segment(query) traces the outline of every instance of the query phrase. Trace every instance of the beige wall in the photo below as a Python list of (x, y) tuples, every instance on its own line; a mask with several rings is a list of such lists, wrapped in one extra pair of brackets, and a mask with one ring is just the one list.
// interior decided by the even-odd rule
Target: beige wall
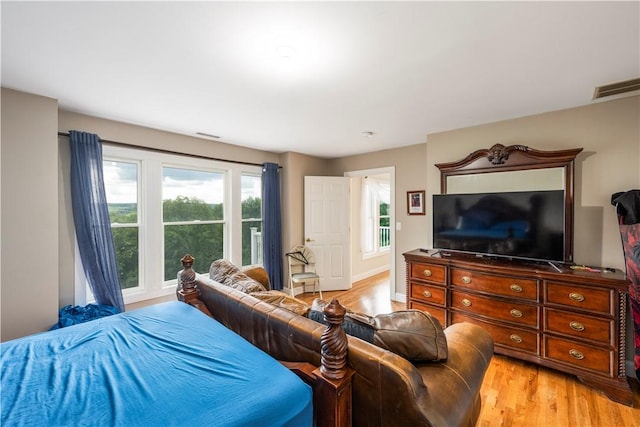
[(4, 341), (47, 329), (57, 322), (58, 304), (58, 165), (57, 124), (58, 106), (56, 100), (39, 96), (30, 95), (3, 88), (1, 94), (1, 176), (2, 221), (1, 226), (1, 289), (0, 340)]
[(241, 147), (222, 142), (182, 135), (124, 123), (116, 121), (108, 120), (61, 110), (59, 114), (58, 131), (65, 132), (72, 130), (80, 130), (97, 134), (103, 139), (122, 142), (138, 146), (172, 151), (180, 153), (206, 156), (219, 159), (248, 162), (253, 163), (278, 162), (278, 155), (270, 152)]
[[(2, 340), (42, 330), (57, 322), (57, 308), (73, 301), (73, 253), (68, 176), (68, 145), (58, 143), (55, 132), (76, 129), (96, 133), (105, 139), (193, 154), (258, 163), (267, 161), (282, 164), (283, 250), (304, 240), (303, 177), (307, 175), (342, 175), (346, 172), (395, 166), (395, 215), (402, 228), (396, 232), (396, 294), (404, 294), (405, 274), (402, 253), (417, 247), (429, 246), (431, 241), (431, 194), (439, 192), (439, 172), (433, 164), (461, 159), (473, 150), (489, 147), (498, 142), (506, 145), (521, 144), (544, 150), (584, 147), (576, 165), (576, 211), (575, 262), (623, 268), (624, 263), (614, 210), (609, 201), (612, 193), (640, 187), (640, 97), (636, 96), (582, 107), (429, 135), (426, 143), (331, 160), (321, 159), (296, 153), (277, 154), (115, 122), (58, 110), (56, 100), (2, 89), (2, 143), (1, 153), (2, 217), (1, 300)], [(406, 214), (406, 191), (427, 189), (427, 216), (410, 216)], [(36, 247), (39, 279), (24, 287), (23, 254), (31, 255)], [(38, 173), (24, 174), (25, 167)]]
[(385, 150), (330, 160), (329, 175), (342, 175), (346, 172), (388, 167), (395, 167), (395, 221), (401, 225), (401, 230), (396, 230), (395, 255), (395, 288), (392, 292), (398, 299), (402, 299), (406, 290), (404, 260), (401, 253), (426, 245), (427, 235), (430, 226), (425, 216), (407, 216), (406, 199), (406, 191), (425, 190), (426, 178), (426, 143), (394, 149)]
[[(282, 192), (281, 196), (282, 210), (282, 243), (283, 251), (288, 251), (292, 246), (304, 243), (304, 176), (327, 176), (327, 160), (292, 152), (280, 154), (279, 163), (282, 167), (281, 186)], [(283, 258), (283, 278), (287, 287), (288, 267), (287, 260)]]
[[(640, 96), (626, 98), (575, 108), (429, 135), (427, 145), (427, 203), (428, 221), (430, 221), (431, 195), (439, 192), (440, 178), (439, 171), (433, 164), (458, 160), (475, 150), (488, 148), (497, 143), (505, 145), (520, 144), (542, 150), (557, 150), (583, 147), (583, 152), (576, 158), (575, 192), (574, 261), (580, 264), (624, 268), (624, 259), (614, 208), (610, 203), (611, 195), (616, 192), (640, 187)], [(432, 241), (431, 228), (429, 228), (429, 245)]]

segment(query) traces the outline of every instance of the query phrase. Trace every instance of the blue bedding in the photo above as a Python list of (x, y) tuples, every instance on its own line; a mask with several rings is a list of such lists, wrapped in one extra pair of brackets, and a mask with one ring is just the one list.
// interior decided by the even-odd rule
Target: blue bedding
[(179, 302), (168, 302), (0, 344), (1, 396), (1, 426), (165, 426), (308, 426), (312, 425), (312, 393), (310, 387), (277, 361), (219, 323), (189, 305)]

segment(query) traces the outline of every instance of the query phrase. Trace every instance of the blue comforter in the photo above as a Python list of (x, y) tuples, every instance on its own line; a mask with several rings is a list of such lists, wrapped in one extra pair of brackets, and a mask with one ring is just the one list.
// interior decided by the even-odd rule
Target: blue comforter
[(1, 368), (1, 426), (161, 426), (165, 425), (188, 426), (310, 426), (312, 422), (312, 393), (309, 386), (271, 357), (222, 325), (189, 305), (179, 302), (169, 302), (7, 342), (0, 344)]

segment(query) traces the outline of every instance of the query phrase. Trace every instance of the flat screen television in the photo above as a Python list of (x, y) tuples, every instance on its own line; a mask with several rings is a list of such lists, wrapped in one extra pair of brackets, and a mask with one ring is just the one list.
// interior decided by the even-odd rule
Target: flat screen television
[(472, 253), (477, 255), (503, 257), (541, 261), (564, 262), (565, 222), (565, 204), (564, 190), (552, 190), (548, 191), (529, 191), (465, 194), (446, 194), (433, 196), (433, 248), (442, 252), (453, 251)]

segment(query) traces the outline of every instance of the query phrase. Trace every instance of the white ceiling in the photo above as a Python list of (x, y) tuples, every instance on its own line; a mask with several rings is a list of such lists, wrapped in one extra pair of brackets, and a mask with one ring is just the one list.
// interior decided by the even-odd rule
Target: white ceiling
[[(329, 158), (426, 142), (426, 134), (500, 120), (590, 104), (595, 86), (640, 77), (640, 2), (188, 2), (2, 2), (2, 86), (58, 99), (62, 109), (189, 135), (201, 132), (221, 136), (221, 141), (276, 152), (294, 151)], [(278, 46), (293, 46), (296, 55), (286, 60), (275, 54)], [(364, 130), (376, 133), (369, 139), (361, 135)]]

